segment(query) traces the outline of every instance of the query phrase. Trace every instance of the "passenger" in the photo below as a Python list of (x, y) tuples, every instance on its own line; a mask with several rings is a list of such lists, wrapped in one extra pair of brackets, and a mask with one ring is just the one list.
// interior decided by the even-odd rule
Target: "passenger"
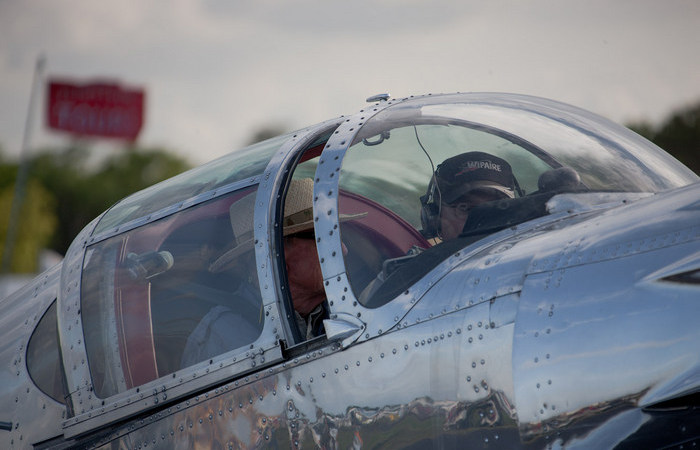
[(308, 232), (284, 237), (285, 260), (290, 292), (294, 307), (297, 324), (305, 340), (323, 334), (322, 321), (328, 317), (325, 307), (326, 294), (323, 285), (323, 278), (316, 250), (314, 235)]
[[(283, 230), (285, 261), (290, 292), (299, 329), (305, 339), (310, 339), (324, 333), (322, 320), (329, 317), (325, 307), (326, 294), (323, 284), (323, 277), (318, 257), (314, 232), (313, 209), (313, 181), (309, 178), (292, 180), (285, 202)], [(341, 215), (339, 220), (343, 221), (361, 218), (367, 214), (357, 214), (353, 215)], [(341, 243), (343, 255), (347, 255), (347, 248)]]
[(505, 160), (487, 153), (475, 151), (461, 154), (447, 159), (439, 164), (429, 184), (427, 194), (421, 197), (422, 206), (421, 217), (424, 233), (429, 238), (439, 238), (444, 242), (458, 237), (461, 233), (469, 214), (469, 209), (487, 202), (510, 198), (514, 198), (514, 179), (511, 167)]

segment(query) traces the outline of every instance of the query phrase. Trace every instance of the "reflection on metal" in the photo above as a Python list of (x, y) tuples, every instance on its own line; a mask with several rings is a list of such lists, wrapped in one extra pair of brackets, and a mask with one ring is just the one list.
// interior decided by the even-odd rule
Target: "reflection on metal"
[(379, 94), (372, 96), (368, 97), (366, 100), (367, 103), (374, 103), (380, 101), (385, 101), (389, 100), (390, 96), (390, 94), (386, 93), (381, 93), (383, 94)]
[(368, 138), (363, 138), (362, 141), (366, 146), (373, 146), (378, 145), (382, 143), (386, 140), (390, 138), (390, 132), (388, 131), (383, 131), (379, 134), (378, 134), (375, 140), (371, 140)]
[[(102, 442), (115, 446), (137, 443), (179, 448), (210, 446), (226, 448), (248, 448), (267, 445), (288, 448), (348, 448), (354, 445), (371, 448), (380, 445), (402, 446), (422, 442), (424, 446), (453, 446), (464, 443), (481, 446), (489, 442), (502, 447), (518, 443), (517, 419), (508, 386), (504, 391), (498, 380), (508, 381), (508, 376), (489, 377), (504, 369), (496, 365), (481, 364), (479, 355), (487, 349), (470, 351), (443, 367), (435, 367), (430, 362), (432, 355), (454, 348), (455, 344), (466, 343), (466, 333), (453, 333), (440, 339), (424, 341), (434, 328), (428, 324), (398, 333), (383, 344), (368, 343), (337, 353), (324, 347), (290, 361), (286, 368), (274, 368), (273, 373), (257, 379), (250, 377), (197, 396), (137, 422), (120, 436), (111, 435)], [(440, 320), (442, 327), (462, 330), (457, 317)], [(455, 381), (452, 370), (461, 366), (472, 375)], [(493, 340), (494, 346), (513, 336), (509, 330), (498, 331), (505, 340)], [(480, 367), (472, 370), (472, 360)]]
[(493, 299), (490, 303), (489, 322), (492, 327), (499, 327), (510, 324), (515, 322), (516, 317), (519, 304), (519, 294), (511, 294)]
[(340, 313), (335, 315), (330, 319), (324, 320), (324, 326), (327, 338), (332, 341), (341, 341), (341, 347), (346, 347), (356, 340), (366, 327), (365, 323), (361, 321), (355, 316), (350, 315), (348, 314)]

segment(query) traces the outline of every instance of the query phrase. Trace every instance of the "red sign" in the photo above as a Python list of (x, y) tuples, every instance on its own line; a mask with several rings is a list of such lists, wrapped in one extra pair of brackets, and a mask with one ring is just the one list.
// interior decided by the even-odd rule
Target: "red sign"
[(47, 120), (49, 128), (65, 131), (78, 136), (94, 136), (135, 140), (143, 124), (144, 104), (144, 91), (140, 89), (127, 89), (115, 84), (98, 83), (86, 84), (77, 84), (72, 82), (50, 81), (48, 88)]

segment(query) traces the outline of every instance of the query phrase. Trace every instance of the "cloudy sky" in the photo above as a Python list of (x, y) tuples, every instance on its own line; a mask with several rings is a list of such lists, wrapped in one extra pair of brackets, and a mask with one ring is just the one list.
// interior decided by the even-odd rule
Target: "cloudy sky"
[[(247, 143), (254, 131), (268, 125), (294, 129), (361, 109), (367, 96), (388, 91), (395, 97), (440, 92), (491, 91), (514, 92), (549, 97), (585, 108), (622, 123), (646, 119), (656, 123), (674, 109), (700, 100), (700, 3), (696, 0), (515, 0), (511, 1), (441, 0), (294, 0), (169, 0), (108, 2), (81, 0), (0, 0), (0, 146), (7, 156), (20, 153), (34, 67), (40, 54), (46, 57), (45, 76), (80, 80), (106, 79), (144, 88), (147, 94), (146, 119), (138, 144), (165, 147), (196, 163), (211, 160)], [(30, 138), (31, 147), (65, 144), (66, 136), (45, 130), (43, 92), (39, 91)]]

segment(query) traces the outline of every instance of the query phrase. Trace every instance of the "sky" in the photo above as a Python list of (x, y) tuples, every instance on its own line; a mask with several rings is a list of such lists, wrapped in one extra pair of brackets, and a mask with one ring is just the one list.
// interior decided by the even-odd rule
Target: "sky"
[[(27, 139), (29, 152), (40, 147), (67, 145), (69, 137), (46, 128), (44, 117), (44, 80), (69, 77), (79, 82), (110, 80), (146, 90), (146, 118), (137, 145), (167, 149), (198, 165), (246, 145), (256, 130), (272, 126), (290, 131), (332, 118), (359, 112), (368, 96), (388, 92), (395, 98), (430, 93), (491, 91), (523, 93), (555, 99), (593, 111), (623, 124), (643, 120), (658, 123), (674, 110), (700, 100), (700, 3), (696, 0), (491, 0), (355, 0), (351, 1), (271, 0), (123, 0), (116, 2), (77, 0), (0, 0), (0, 149), (12, 158), (21, 152), (27, 116), (32, 117)], [(41, 54), (46, 62), (34, 109), (28, 114), (34, 69)], [(95, 141), (96, 152), (119, 151), (122, 145), (112, 141)]]

